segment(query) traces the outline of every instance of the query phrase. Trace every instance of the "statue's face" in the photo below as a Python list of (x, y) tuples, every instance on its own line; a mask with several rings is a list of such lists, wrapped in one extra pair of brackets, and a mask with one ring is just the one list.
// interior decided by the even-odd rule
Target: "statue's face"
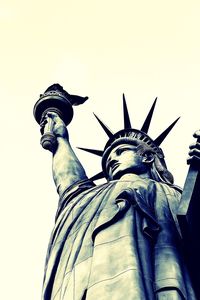
[(137, 149), (138, 143), (139, 142), (135, 141), (135, 145), (126, 144), (122, 144), (115, 147), (111, 152), (108, 157), (106, 165), (107, 172), (111, 180), (114, 179), (118, 179), (123, 175), (129, 173), (131, 173), (139, 175), (147, 171), (148, 166), (147, 165), (144, 161), (144, 156), (142, 156), (138, 153)]

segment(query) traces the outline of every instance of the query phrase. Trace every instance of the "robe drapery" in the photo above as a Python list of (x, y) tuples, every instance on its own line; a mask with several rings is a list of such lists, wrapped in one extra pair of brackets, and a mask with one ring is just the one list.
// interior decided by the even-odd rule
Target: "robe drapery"
[(156, 293), (165, 289), (176, 289), (183, 299), (191, 300), (196, 299), (194, 294), (189, 276), (183, 259), (181, 238), (175, 212), (180, 199), (180, 193), (177, 189), (166, 184), (149, 179), (141, 179), (138, 175), (129, 174), (121, 180), (115, 180), (96, 187), (90, 180), (77, 182), (66, 190), (60, 199), (55, 224), (50, 241), (46, 261), (43, 294), (43, 300), (119, 300), (123, 299), (130, 300), (151, 300), (156, 299)]

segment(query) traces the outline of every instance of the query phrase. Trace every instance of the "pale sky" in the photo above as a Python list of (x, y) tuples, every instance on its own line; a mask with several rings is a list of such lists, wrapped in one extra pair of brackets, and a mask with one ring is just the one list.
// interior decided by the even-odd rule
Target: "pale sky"
[[(0, 226), (1, 230), (1, 253), (0, 257), (1, 299), (8, 300), (12, 299), (29, 300), (40, 299), (44, 264), (49, 237), (52, 229), (58, 200), (51, 173), (51, 153), (42, 149), (39, 142), (40, 138), (39, 127), (33, 117), (33, 107), (39, 96), (50, 85), (58, 82), (70, 93), (89, 97), (88, 101), (81, 106), (75, 108), (75, 116), (69, 127), (70, 140), (74, 147), (79, 146), (91, 148), (102, 149), (107, 139), (94, 117), (93, 111), (115, 132), (122, 128), (122, 93), (125, 93), (133, 127), (140, 128), (148, 111), (157, 96), (158, 102), (149, 132), (153, 139), (180, 115), (180, 120), (162, 146), (168, 166), (174, 175), (176, 184), (183, 186), (188, 167), (186, 161), (189, 144), (194, 140), (192, 136), (193, 132), (200, 127), (200, 83), (200, 40), (199, 36), (200, 24), (200, 2), (192, 0), (137, 0), (100, 0), (47, 1), (3, 0), (0, 5), (0, 22), (1, 44), (0, 66), (1, 124), (1, 165), (2, 169), (1, 210)], [(100, 170), (100, 159), (77, 150), (77, 154), (90, 177)]]

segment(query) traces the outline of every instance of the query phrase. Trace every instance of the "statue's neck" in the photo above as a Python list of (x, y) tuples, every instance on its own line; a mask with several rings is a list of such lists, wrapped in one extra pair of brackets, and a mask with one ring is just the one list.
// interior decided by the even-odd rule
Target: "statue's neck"
[(141, 174), (139, 175), (131, 173), (126, 173), (128, 174), (124, 174), (120, 179), (121, 180), (126, 180), (124, 181), (129, 180), (134, 181), (138, 179), (150, 179), (150, 177), (148, 173)]

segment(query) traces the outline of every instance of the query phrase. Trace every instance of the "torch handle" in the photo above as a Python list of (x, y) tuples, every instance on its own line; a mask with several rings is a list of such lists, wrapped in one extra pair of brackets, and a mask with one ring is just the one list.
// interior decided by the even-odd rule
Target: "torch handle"
[(53, 132), (53, 130), (54, 122), (52, 118), (48, 117), (47, 118), (46, 120), (47, 122), (44, 128), (42, 138), (41, 136), (40, 143), (44, 149), (48, 150), (52, 152), (54, 152), (56, 150), (57, 146), (57, 139)]

